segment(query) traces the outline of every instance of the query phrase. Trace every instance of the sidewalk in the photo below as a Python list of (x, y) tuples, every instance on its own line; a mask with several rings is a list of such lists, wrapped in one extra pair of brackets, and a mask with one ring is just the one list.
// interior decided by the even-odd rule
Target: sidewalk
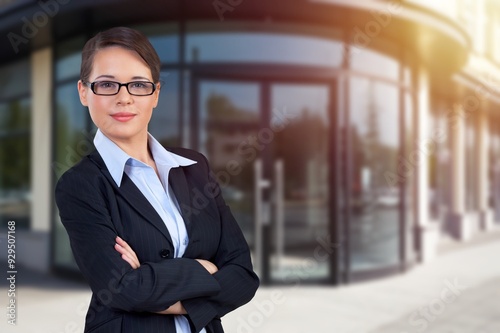
[[(433, 262), (415, 267), (407, 273), (377, 280), (339, 287), (309, 286), (287, 287), (261, 287), (256, 296), (250, 303), (224, 317), (223, 324), (227, 333), (312, 333), (321, 332), (344, 333), (412, 333), (416, 332), (439, 333), (500, 333), (500, 265), (496, 257), (500, 252), (500, 230), (492, 233), (479, 236), (467, 244), (450, 244), (443, 248), (443, 253)], [(8, 325), (5, 315), (0, 323), (0, 332), (15, 333), (65, 333), (82, 332), (84, 318), (90, 295), (87, 287), (81, 284), (27, 272), (19, 271), (17, 326)], [(2, 281), (0, 285), (0, 304), (8, 305), (6, 283)]]

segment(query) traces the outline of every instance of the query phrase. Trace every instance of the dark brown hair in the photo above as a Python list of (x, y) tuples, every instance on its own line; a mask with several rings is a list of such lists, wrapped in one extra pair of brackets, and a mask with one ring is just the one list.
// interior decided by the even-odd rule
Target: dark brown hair
[(105, 31), (100, 32), (92, 38), (88, 40), (83, 49), (80, 75), (80, 79), (84, 82), (88, 82), (89, 77), (92, 70), (93, 62), (96, 52), (107, 47), (116, 46), (137, 52), (150, 68), (153, 80), (154, 83), (158, 83), (160, 75), (160, 65), (161, 63), (158, 54), (145, 35), (138, 31), (127, 27), (116, 27)]

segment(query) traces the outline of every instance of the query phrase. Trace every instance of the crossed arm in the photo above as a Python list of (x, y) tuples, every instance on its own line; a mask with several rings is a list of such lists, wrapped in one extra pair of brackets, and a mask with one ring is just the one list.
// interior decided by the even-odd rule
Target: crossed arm
[[(127, 262), (133, 269), (137, 269), (141, 266), (137, 256), (135, 252), (124, 240), (117, 236), (116, 239), (116, 243), (114, 247), (117, 252), (121, 254), (121, 258)], [(163, 314), (182, 315), (187, 313), (182, 304), (181, 301), (177, 301), (176, 303), (164, 310), (156, 313)], [(212, 275), (218, 271), (217, 266), (211, 262), (207, 260), (201, 259), (194, 259), (198, 262)]]

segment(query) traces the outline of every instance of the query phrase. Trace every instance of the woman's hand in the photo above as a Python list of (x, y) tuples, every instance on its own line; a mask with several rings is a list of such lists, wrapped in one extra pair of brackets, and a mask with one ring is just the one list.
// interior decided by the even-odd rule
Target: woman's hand
[(156, 313), (161, 314), (165, 314), (180, 315), (187, 314), (187, 313), (181, 302), (180, 300), (165, 310)]
[(196, 259), (209, 273), (213, 275), (214, 274), (218, 271), (218, 267), (210, 261), (202, 259)]
[[(136, 254), (132, 248), (124, 240), (117, 236), (116, 239), (115, 250), (121, 254), (122, 259), (126, 261), (130, 264), (133, 269), (136, 269), (140, 267), (140, 263)], [(177, 315), (188, 314), (180, 301), (179, 301), (174, 304), (165, 310), (156, 313), (161, 314), (168, 314)]]
[[(124, 240), (117, 236), (116, 239), (115, 250), (121, 254), (122, 259), (129, 263), (134, 270), (140, 267), (140, 263), (136, 254), (132, 248)], [(165, 310), (155, 313), (161, 314), (180, 315), (187, 314), (187, 313), (180, 300), (174, 304)], [(211, 274), (215, 274), (218, 270), (217, 266), (211, 262), (207, 260), (201, 259), (195, 259)]]
[(122, 259), (129, 263), (133, 269), (136, 269), (140, 267), (140, 263), (136, 254), (130, 246), (122, 239), (118, 236), (116, 238), (116, 243), (114, 247), (116, 251), (118, 251), (121, 255)]

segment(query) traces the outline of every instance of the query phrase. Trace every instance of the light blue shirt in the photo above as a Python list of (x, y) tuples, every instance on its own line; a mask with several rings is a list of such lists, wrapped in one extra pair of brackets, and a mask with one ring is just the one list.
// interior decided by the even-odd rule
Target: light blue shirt
[[(178, 167), (191, 165), (197, 162), (167, 151), (154, 137), (148, 134), (148, 143), (159, 174), (159, 178), (152, 167), (138, 160), (133, 158), (126, 153), (99, 130), (98, 130), (94, 138), (94, 145), (101, 156), (117, 186), (120, 187), (124, 171), (151, 204), (164, 222), (168, 230), (172, 240), (174, 248), (174, 258), (182, 257), (189, 242), (188, 236), (185, 224), (180, 213), (179, 206), (171, 187), (168, 183), (168, 178), (170, 169)], [(179, 315), (175, 317), (176, 332), (181, 333), (189, 333), (191, 332), (188, 320), (185, 316)], [(201, 333), (206, 333), (206, 330), (202, 328)]]

